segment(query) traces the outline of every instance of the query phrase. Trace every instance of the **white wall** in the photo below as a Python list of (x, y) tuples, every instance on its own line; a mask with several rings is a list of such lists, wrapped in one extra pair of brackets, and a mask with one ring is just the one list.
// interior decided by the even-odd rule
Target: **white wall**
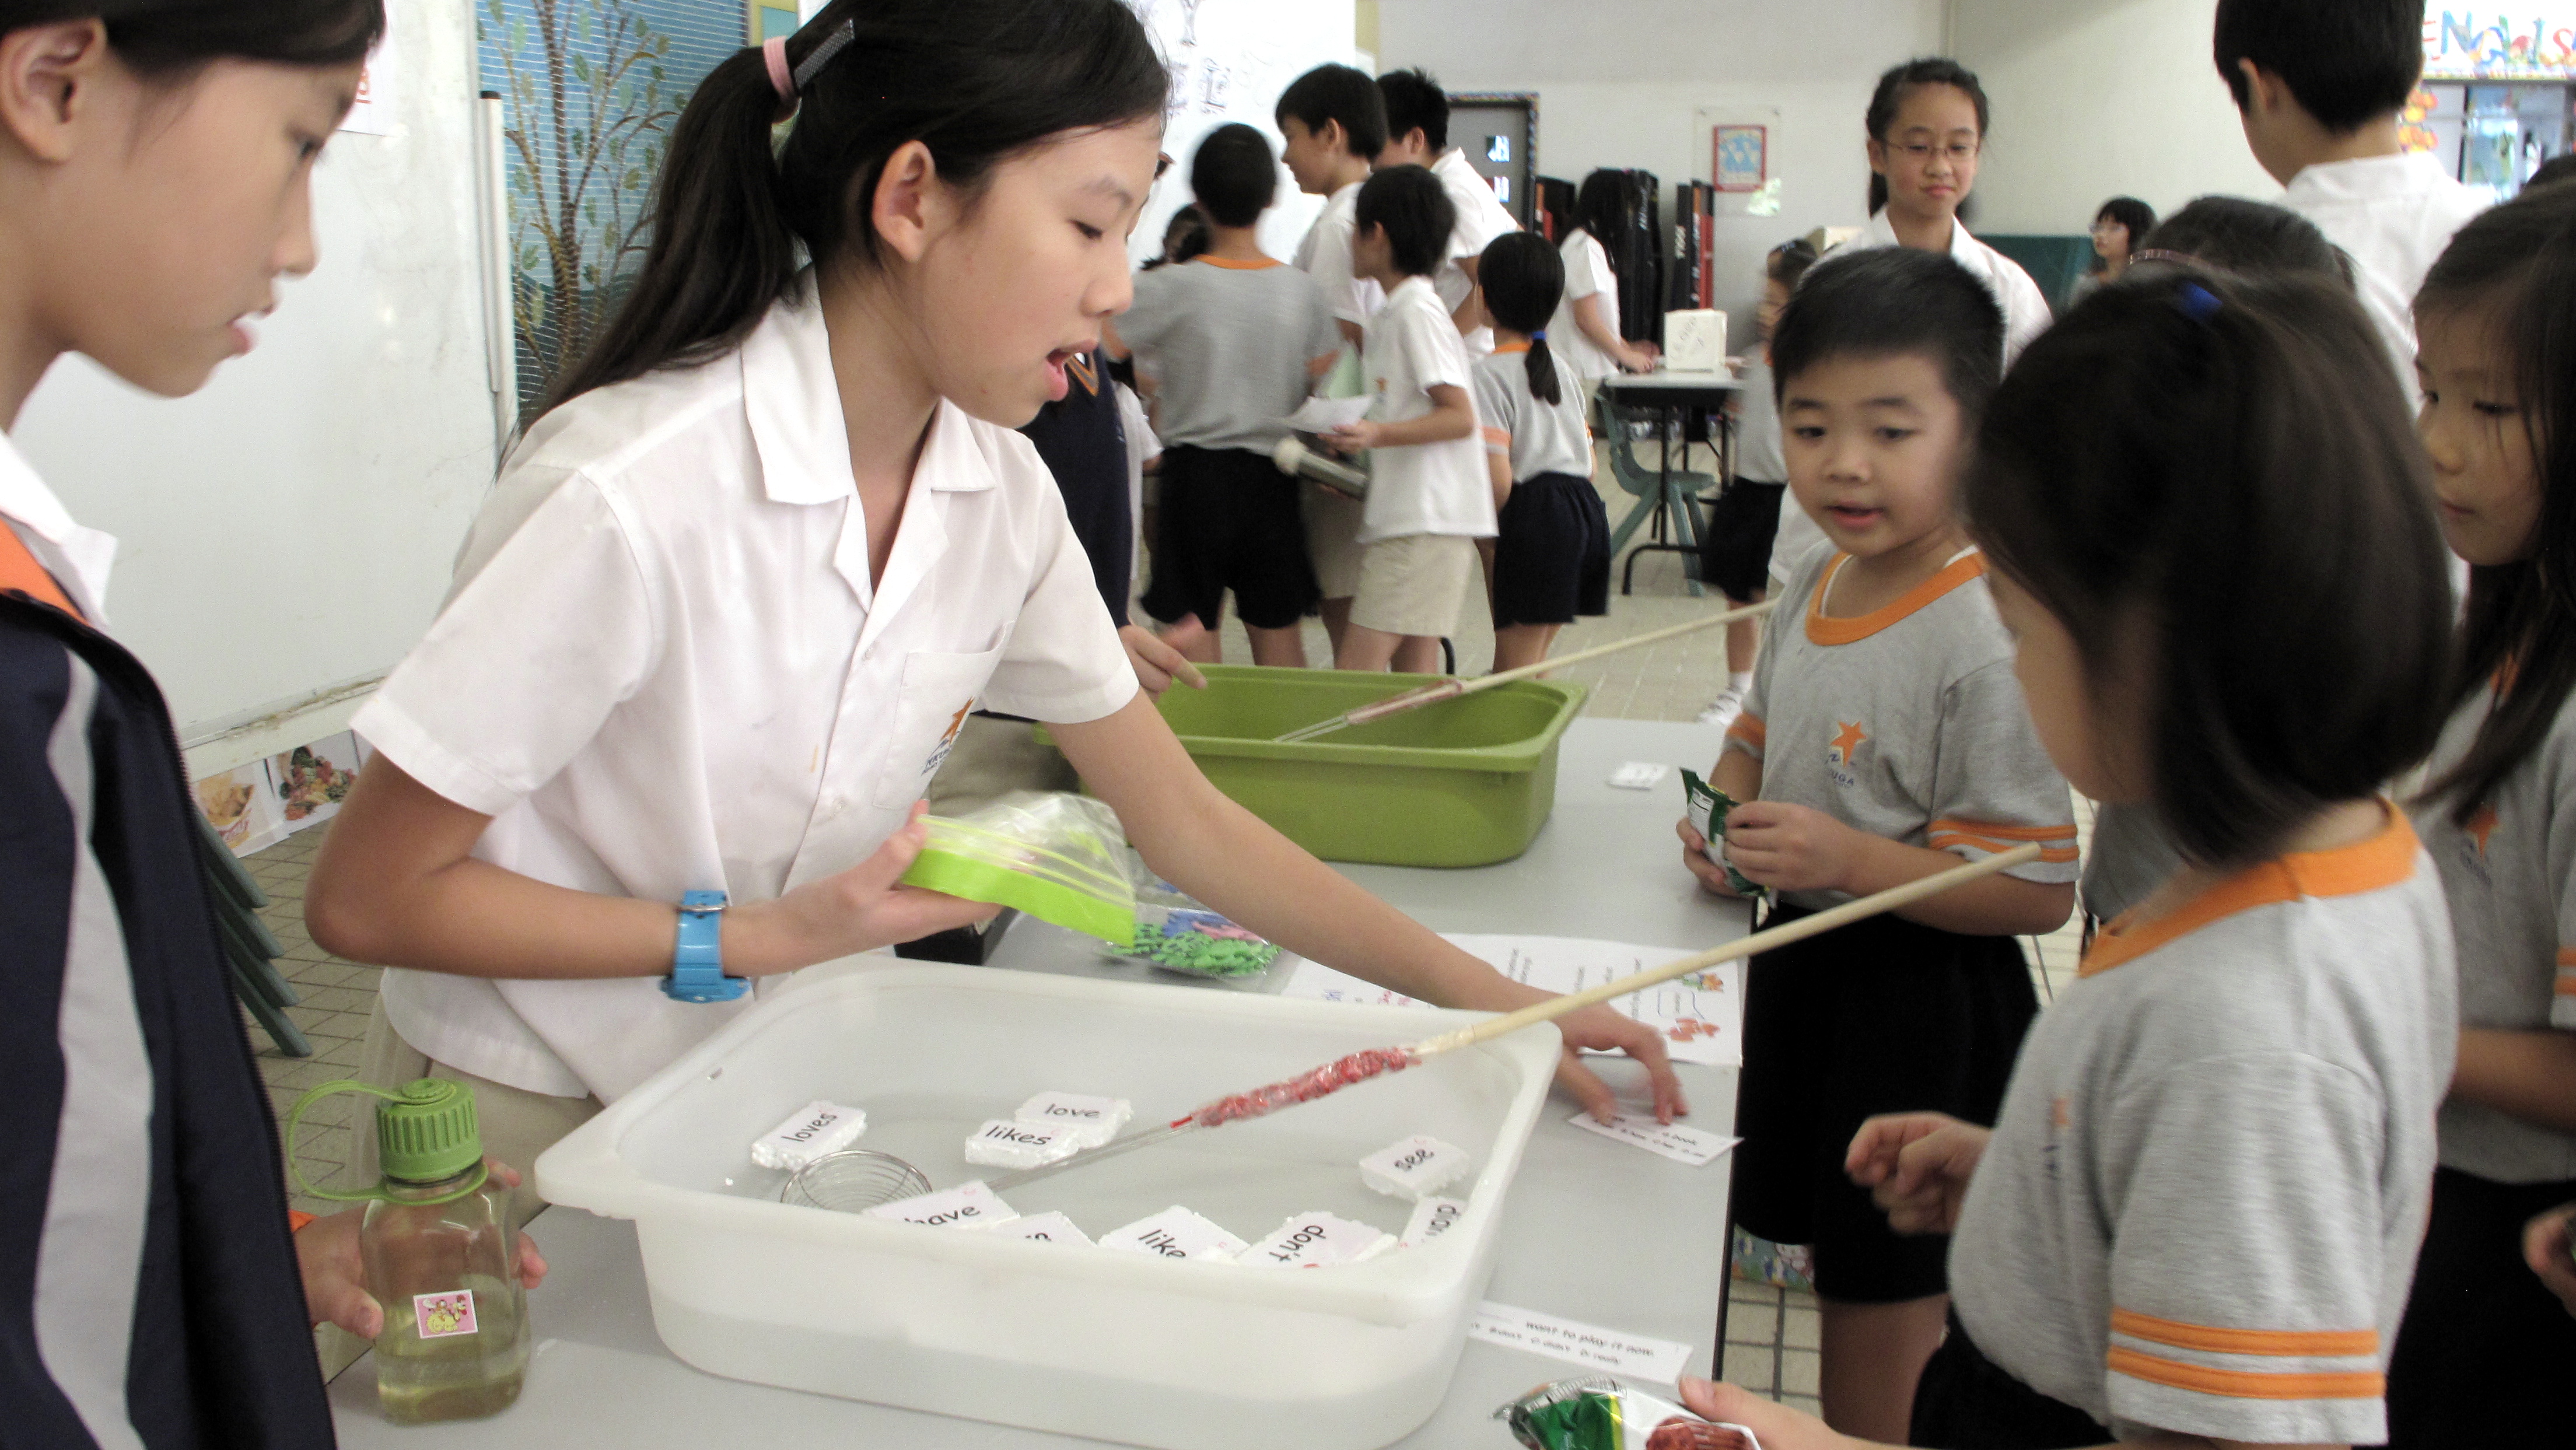
[(1381, 67), (1425, 66), (1448, 90), (1533, 91), (1539, 95), (1538, 170), (1576, 182), (1597, 167), (1639, 167), (1658, 174), (1668, 220), (1674, 182), (1708, 178), (1712, 121), (1771, 125), (1771, 174), (1782, 179), (1782, 211), (1775, 217), (1746, 217), (1742, 197), (1719, 197), (1717, 304), (1733, 313), (1733, 338), (1748, 338), (1762, 255), (1771, 246), (1821, 225), (1855, 225), (1865, 218), (1867, 171), (1862, 120), (1876, 77), (1891, 65), (1941, 49), (1946, 7), (1939, 0), (1380, 0)]
[(331, 143), (313, 181), (319, 268), (306, 279), (284, 281), (252, 355), (226, 364), (200, 393), (178, 402), (144, 397), (79, 356), (62, 360), (26, 405), (14, 437), (76, 517), (122, 541), (106, 604), (113, 630), (154, 670), (169, 698), (184, 742), (279, 711), (291, 716), (274, 730), (246, 730), (221, 758), (190, 757), (199, 775), (344, 729), (357, 697), (347, 686), (390, 668), (426, 628), (447, 586), (455, 549), (492, 479), (495, 432), (479, 254), (471, 0), (408, 0), (390, 7), (401, 62), (389, 85), (390, 135), (341, 133)]
[(2210, 58), (2215, 0), (1955, 0), (1952, 37), (1958, 59), (1978, 72), (1994, 106), (1994, 124), (1977, 192), (1979, 230), (2067, 234), (2084, 231), (2102, 201), (2117, 194), (2137, 195), (2164, 215), (2200, 194), (2222, 193), (2274, 200), (2281, 188), (2256, 165), (2244, 142), (2235, 107)]

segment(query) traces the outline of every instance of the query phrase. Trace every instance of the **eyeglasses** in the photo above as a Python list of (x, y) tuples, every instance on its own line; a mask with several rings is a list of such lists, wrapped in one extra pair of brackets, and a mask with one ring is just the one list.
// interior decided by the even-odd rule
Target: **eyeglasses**
[(1928, 162), (1937, 154), (1954, 163), (1964, 163), (1976, 157), (1980, 149), (1978, 143), (1955, 142), (1937, 146), (1927, 143), (1900, 143), (1893, 148), (1919, 164)]

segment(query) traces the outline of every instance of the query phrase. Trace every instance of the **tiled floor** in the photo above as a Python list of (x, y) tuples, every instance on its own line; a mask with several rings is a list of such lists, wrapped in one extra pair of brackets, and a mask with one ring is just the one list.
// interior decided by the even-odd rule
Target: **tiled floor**
[[(250, 1031), (282, 1127), (298, 1096), (317, 1083), (355, 1076), (379, 970), (334, 958), (312, 943), (303, 926), (304, 882), (328, 826), (311, 829), (245, 862), (273, 901), (263, 916), (288, 951), (280, 966), (305, 1000), (289, 1014), (312, 1041), (317, 1055), (300, 1061), (278, 1053), (255, 1025)], [(1587, 713), (1600, 718), (1691, 720), (1725, 681), (1723, 630), (1714, 629), (1565, 670), (1563, 677), (1593, 687)], [(1739, 1281), (1734, 1288), (1723, 1369), (1728, 1380), (1812, 1412), (1817, 1411), (1818, 1311), (1813, 1296)], [(1559, 636), (1558, 654), (1697, 618), (1723, 606), (1714, 598), (1689, 597), (1678, 556), (1658, 553), (1637, 562), (1634, 595), (1613, 597), (1611, 614), (1570, 627)], [(308, 1178), (327, 1186), (347, 1162), (352, 1114), (365, 1109), (364, 1100), (344, 1095), (325, 1099), (308, 1114), (295, 1154)], [(2073, 926), (2033, 943), (2034, 977), (2044, 1001), (2073, 976), (2078, 942)], [(1455, 641), (1461, 673), (1478, 674), (1490, 669), (1493, 638), (1480, 610), (1467, 610), (1468, 623)], [(1250, 663), (1249, 644), (1238, 623), (1228, 620), (1224, 657), (1230, 662)], [(1308, 658), (1320, 666), (1331, 657), (1320, 625), (1309, 623)], [(336, 1206), (299, 1195), (296, 1206), (321, 1213)], [(2092, 812), (2079, 803), (2079, 822), (2088, 846)], [(1611, 498), (1612, 520), (1620, 518), (1629, 499)]]

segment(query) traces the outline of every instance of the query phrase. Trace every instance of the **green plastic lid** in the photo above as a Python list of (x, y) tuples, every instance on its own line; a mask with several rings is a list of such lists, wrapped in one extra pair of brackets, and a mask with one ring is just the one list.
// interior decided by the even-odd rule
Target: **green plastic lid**
[(479, 1163), (483, 1156), (475, 1100), (469, 1087), (453, 1081), (422, 1077), (403, 1088), (399, 1099), (381, 1102), (376, 1106), (380, 1163), (385, 1177), (411, 1183), (430, 1183), (452, 1177)]
[[(338, 1191), (319, 1188), (307, 1181), (291, 1150), (305, 1111), (321, 1098), (339, 1092), (365, 1093), (382, 1099), (377, 1108), (379, 1161), (384, 1180), (409, 1184), (434, 1184), (480, 1168), (484, 1160), (475, 1101), (470, 1087), (451, 1080), (421, 1078), (396, 1091), (348, 1080), (321, 1083), (303, 1095), (291, 1112), (287, 1134), (290, 1170), (307, 1193), (324, 1198), (350, 1202), (386, 1196), (380, 1190)], [(478, 1170), (471, 1181), (431, 1202), (443, 1202), (479, 1188), (486, 1176)]]

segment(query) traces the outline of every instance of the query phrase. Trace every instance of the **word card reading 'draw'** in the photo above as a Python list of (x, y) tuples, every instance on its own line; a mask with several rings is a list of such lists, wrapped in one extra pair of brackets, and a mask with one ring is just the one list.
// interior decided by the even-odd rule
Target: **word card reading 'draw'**
[(1606, 1126), (1588, 1113), (1579, 1113), (1568, 1120), (1581, 1129), (1693, 1166), (1706, 1165), (1730, 1150), (1740, 1139), (1680, 1125), (1664, 1125), (1651, 1117), (1620, 1115)]
[(1657, 1384), (1674, 1384), (1686, 1367), (1692, 1350), (1689, 1345), (1610, 1329), (1484, 1300), (1471, 1320), (1468, 1337), (1588, 1367), (1629, 1375)]

